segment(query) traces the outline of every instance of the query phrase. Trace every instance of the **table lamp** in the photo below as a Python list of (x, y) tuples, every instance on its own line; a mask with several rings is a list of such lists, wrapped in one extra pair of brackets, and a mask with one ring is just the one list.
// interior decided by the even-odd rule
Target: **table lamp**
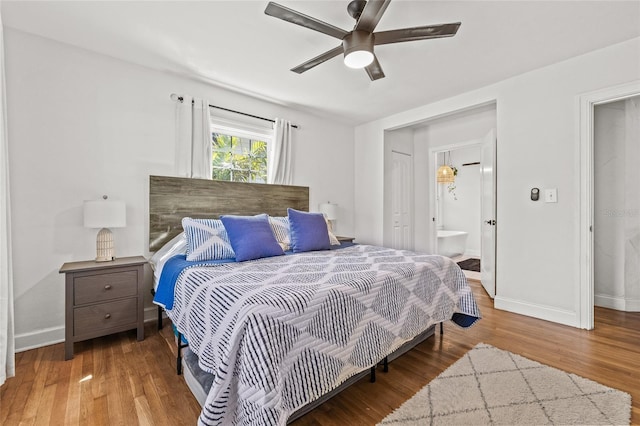
[(95, 260), (97, 262), (111, 261), (115, 259), (115, 250), (113, 234), (109, 228), (122, 227), (126, 227), (126, 206), (123, 201), (111, 200), (105, 195), (102, 200), (94, 200), (84, 201), (83, 209), (84, 215), (84, 227), (91, 228), (101, 228), (97, 235), (96, 246), (97, 254)]
[(319, 206), (319, 211), (324, 214), (331, 228), (335, 228), (334, 223), (333, 223), (337, 218), (338, 209), (338, 205), (328, 202), (326, 203), (321, 203)]

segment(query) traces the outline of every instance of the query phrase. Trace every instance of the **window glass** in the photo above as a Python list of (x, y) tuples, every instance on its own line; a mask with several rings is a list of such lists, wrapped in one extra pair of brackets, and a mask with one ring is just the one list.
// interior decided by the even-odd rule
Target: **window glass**
[(273, 132), (272, 128), (252, 126), (244, 123), (231, 121), (227, 119), (212, 116), (211, 122), (212, 130), (212, 179), (229, 181), (267, 183), (267, 153)]
[(214, 132), (212, 135), (212, 178), (218, 180), (245, 182), (267, 183), (267, 141), (245, 138), (232, 135)]

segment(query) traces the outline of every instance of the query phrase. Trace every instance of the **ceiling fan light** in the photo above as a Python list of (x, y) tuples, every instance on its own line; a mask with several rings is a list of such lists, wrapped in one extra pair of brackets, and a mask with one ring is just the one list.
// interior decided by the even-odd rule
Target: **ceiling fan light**
[(373, 50), (374, 40), (373, 34), (365, 31), (354, 31), (343, 38), (344, 60), (345, 65), (351, 68), (364, 68), (373, 62), (374, 58)]
[(367, 66), (373, 62), (374, 57), (373, 53), (365, 50), (357, 50), (345, 55), (344, 60), (345, 65), (349, 67), (358, 69), (363, 68)]

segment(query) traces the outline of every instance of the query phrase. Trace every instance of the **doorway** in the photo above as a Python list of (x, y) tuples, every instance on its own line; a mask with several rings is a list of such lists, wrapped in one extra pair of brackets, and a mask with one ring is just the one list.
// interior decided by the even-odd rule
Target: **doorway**
[[(390, 247), (398, 241), (394, 235), (399, 235), (395, 221), (398, 216), (392, 208), (395, 197), (404, 194), (408, 197), (411, 215), (409, 237), (412, 250), (425, 253), (437, 253), (436, 205), (434, 200), (437, 189), (436, 182), (435, 151), (442, 151), (463, 141), (473, 141), (480, 146), (484, 137), (492, 133), (492, 150), (480, 155), (488, 155), (494, 162), (485, 161), (483, 171), (485, 177), (494, 183), (486, 186), (494, 199), (483, 204), (487, 208), (494, 209), (486, 217), (490, 248), (480, 247), (480, 253), (488, 253), (493, 257), (484, 262), (484, 272), (488, 274), (484, 282), (492, 283), (487, 291), (493, 297), (495, 293), (495, 230), (496, 226), (495, 209), (495, 153), (496, 145), (495, 130), (497, 126), (497, 105), (495, 101), (485, 103), (427, 118), (412, 124), (384, 130), (384, 154), (383, 159), (384, 169), (383, 204), (383, 245)], [(410, 185), (403, 185), (406, 190), (401, 193), (399, 188), (393, 184), (395, 174), (393, 165), (400, 152), (411, 158), (412, 169), (408, 172)]]
[(630, 83), (585, 94), (579, 97), (578, 121), (579, 125), (579, 131), (578, 150), (580, 154), (579, 184), (580, 188), (579, 195), (580, 215), (577, 223), (580, 245), (579, 272), (579, 287), (576, 297), (576, 303), (579, 308), (579, 324), (581, 328), (594, 329), (594, 311), (595, 299), (594, 276), (594, 228), (595, 206), (594, 185), (595, 181), (594, 158), (594, 112), (596, 106), (634, 97), (640, 96), (640, 79)]
[[(483, 138), (432, 149), (430, 153), (434, 170), (438, 170), (443, 165), (449, 165), (454, 168), (456, 174), (454, 182), (438, 183), (435, 174), (432, 178), (434, 187), (431, 204), (435, 206), (432, 213), (433, 243), (436, 248), (435, 253), (452, 257), (457, 261), (467, 257), (480, 259), (480, 274), (469, 274), (480, 281), (488, 295), (493, 299), (496, 293), (495, 276), (496, 194), (495, 167), (495, 147), (496, 143), (495, 130), (491, 129)], [(465, 243), (452, 248), (451, 239)]]
[(594, 250), (593, 266), (594, 270), (594, 305), (626, 312), (640, 312), (640, 170), (637, 166), (640, 162), (640, 95), (611, 102), (594, 105), (594, 141), (593, 145), (594, 175), (594, 228), (593, 232)]

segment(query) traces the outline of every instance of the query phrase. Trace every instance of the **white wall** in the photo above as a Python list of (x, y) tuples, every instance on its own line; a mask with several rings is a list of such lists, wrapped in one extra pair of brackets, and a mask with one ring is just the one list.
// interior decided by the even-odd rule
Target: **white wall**
[[(580, 326), (579, 269), (579, 139), (577, 121), (577, 98), (579, 94), (636, 80), (640, 77), (640, 37), (512, 78), (487, 87), (356, 127), (356, 152), (366, 152), (366, 156), (356, 157), (355, 184), (355, 219), (357, 240), (376, 242), (382, 239), (381, 217), (383, 209), (382, 168), (384, 131), (418, 123), (430, 119), (497, 100), (497, 206), (496, 307), (574, 326)], [(530, 187), (558, 189), (558, 203), (533, 202), (529, 198)]]
[[(57, 272), (64, 262), (95, 258), (96, 230), (82, 228), (82, 202), (106, 194), (127, 203), (127, 228), (113, 229), (118, 256), (148, 255), (148, 175), (174, 175), (174, 104), (169, 97), (170, 93), (187, 94), (208, 98), (214, 104), (266, 117), (284, 117), (301, 127), (294, 131), (294, 184), (310, 186), (310, 208), (315, 211), (320, 202), (329, 200), (340, 205), (337, 223), (340, 234), (353, 235), (354, 177), (353, 128), (301, 112), (234, 93), (201, 82), (146, 68), (14, 30), (5, 27), (5, 39), (12, 216), (13, 262), (15, 294), (16, 346), (19, 350), (64, 340), (64, 277)], [(150, 292), (145, 291), (148, 314), (153, 315)]]

